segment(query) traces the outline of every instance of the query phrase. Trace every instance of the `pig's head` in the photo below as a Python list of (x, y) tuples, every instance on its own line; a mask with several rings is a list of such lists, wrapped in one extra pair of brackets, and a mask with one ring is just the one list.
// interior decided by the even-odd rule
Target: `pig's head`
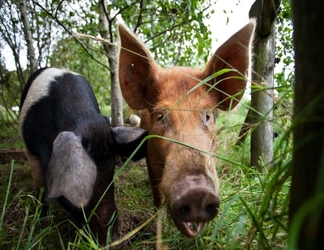
[[(147, 150), (147, 164), (153, 192), (155, 206), (161, 205), (163, 197), (174, 223), (181, 232), (190, 237), (196, 236), (203, 228), (206, 223), (215, 217), (219, 209), (219, 183), (215, 167), (215, 160), (216, 132), (214, 114), (215, 109), (229, 110), (235, 107), (241, 98), (246, 86), (246, 76), (250, 67), (250, 53), (255, 21), (251, 20), (248, 24), (232, 36), (220, 47), (209, 61), (203, 70), (181, 67), (175, 67), (168, 69), (162, 69), (155, 62), (146, 48), (125, 26), (119, 24), (119, 31), (121, 46), (119, 58), (119, 79), (124, 98), (130, 107), (137, 110), (143, 110), (142, 115), (141, 127), (149, 130), (149, 134), (160, 136), (148, 141)], [(214, 74), (226, 68), (225, 74)]]
[[(105, 133), (97, 134), (101, 142), (96, 144), (97, 138), (91, 138), (85, 139), (76, 131), (64, 131), (58, 134), (53, 143), (53, 151), (49, 163), (46, 175), (47, 185), (47, 200), (59, 199), (65, 203), (68, 210), (73, 211), (77, 211), (83, 208), (96, 205), (97, 200), (101, 199), (102, 194), (110, 183), (113, 178), (113, 170), (115, 163), (115, 155), (130, 157), (142, 141), (147, 135), (147, 131), (140, 128), (122, 126), (118, 127), (111, 127), (107, 124), (103, 125), (101, 123), (101, 128), (104, 128)], [(138, 160), (146, 156), (146, 141), (134, 154), (132, 160)], [(111, 173), (111, 176), (99, 176), (101, 168), (109, 168), (103, 173)], [(82, 139), (88, 141), (87, 145), (82, 145)], [(91, 204), (93, 197), (96, 197), (95, 204)], [(102, 180), (111, 180), (108, 182), (99, 182)], [(92, 152), (99, 152), (99, 157)], [(104, 158), (104, 164), (100, 161)], [(106, 202), (111, 205), (112, 201)]]
[(84, 211), (86, 216), (90, 215), (90, 211), (95, 212), (95, 216), (90, 219), (89, 224), (93, 232), (98, 235), (99, 241), (103, 244), (106, 240), (108, 228), (113, 224), (112, 231), (112, 238), (118, 237), (119, 233), (118, 228), (118, 221), (115, 214), (117, 209), (115, 205), (113, 184), (115, 160), (115, 155), (128, 156), (133, 155), (132, 160), (138, 160), (146, 156), (146, 151), (145, 145), (135, 152), (139, 144), (147, 135), (147, 131), (141, 128), (127, 127), (122, 126), (118, 127), (110, 127), (104, 116), (104, 123), (98, 114), (95, 126), (90, 130), (88, 126), (87, 133), (80, 133), (80, 131), (64, 131), (58, 134), (53, 143), (53, 148), (46, 175), (46, 182), (47, 192), (46, 201), (57, 200), (64, 208), (75, 216), (80, 222), (84, 222)]

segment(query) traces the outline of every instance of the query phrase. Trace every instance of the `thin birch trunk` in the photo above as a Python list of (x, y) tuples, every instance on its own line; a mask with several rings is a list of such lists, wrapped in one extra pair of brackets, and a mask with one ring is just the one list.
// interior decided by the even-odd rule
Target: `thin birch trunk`
[[(122, 96), (119, 84), (117, 70), (118, 70), (117, 63), (117, 50), (115, 46), (111, 45), (103, 44), (103, 46), (107, 56), (110, 70), (111, 86), (111, 119), (112, 117), (111, 126), (120, 126), (124, 124), (123, 117), (123, 112), (122, 108), (123, 104), (122, 100)], [(106, 8), (107, 4), (107, 0), (99, 0), (99, 27), (102, 38), (109, 40), (112, 44), (114, 39), (111, 31), (112, 27), (111, 28), (112, 23), (109, 22)]]
[(29, 63), (30, 72), (32, 73), (32, 72), (36, 71), (37, 67), (35, 52), (35, 50), (33, 44), (33, 40), (34, 42), (32, 35), (29, 21), (27, 11), (27, 1), (25, 0), (20, 0), (19, 5), (20, 12), (23, 25), (23, 30), (26, 42), (27, 47), (27, 51)]

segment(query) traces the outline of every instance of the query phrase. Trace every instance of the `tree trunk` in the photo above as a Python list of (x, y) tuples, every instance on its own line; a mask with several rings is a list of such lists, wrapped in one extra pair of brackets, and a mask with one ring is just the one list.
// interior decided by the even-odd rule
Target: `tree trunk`
[[(115, 46), (111, 45), (103, 44), (105, 52), (106, 52), (108, 59), (110, 71), (111, 83), (111, 126), (120, 126), (124, 124), (123, 119), (123, 112), (122, 107), (123, 105), (122, 100), (122, 96), (119, 84), (117, 72), (118, 69), (117, 64), (117, 50)], [(109, 22), (107, 12), (106, 10), (107, 2), (106, 0), (99, 0), (99, 27), (102, 38), (109, 40), (112, 44), (114, 39), (111, 30), (112, 32), (111, 22)], [(107, 38), (110, 32), (110, 39)]]
[(275, 51), (275, 40), (274, 23), (281, 0), (256, 0), (250, 10), (249, 17), (257, 17), (257, 25), (254, 42), (253, 55), (253, 59), (254, 63), (252, 75), (251, 113), (249, 112), (250, 117), (248, 121), (255, 125), (251, 134), (251, 165), (262, 171), (262, 166), (272, 167), (273, 161), (273, 127), (272, 123), (273, 115), (273, 89), (274, 73)]
[[(292, 167), (291, 197), (289, 214), (290, 220), (290, 232), (296, 229), (296, 222), (300, 221), (303, 223), (297, 237), (298, 243), (297, 249), (324, 249), (324, 208), (323, 210), (324, 202), (323, 196), (324, 190), (324, 88), (323, 82), (324, 62), (323, 64), (324, 52), (323, 48), (324, 42), (324, 25), (323, 18), (324, 14), (323, 1), (319, 0), (302, 1), (296, 0), (292, 0), (292, 5), (294, 29), (295, 61), (295, 89), (294, 112), (294, 137)], [(302, 206), (306, 214), (302, 217), (297, 217), (298, 212), (303, 211)], [(320, 197), (321, 197), (316, 204), (315, 199)]]
[(35, 52), (33, 44), (33, 39), (30, 28), (30, 25), (27, 12), (27, 1), (25, 0), (20, 0), (19, 5), (20, 12), (23, 25), (23, 30), (27, 46), (27, 50), (28, 58), (29, 62), (30, 72), (31, 73), (37, 70), (37, 65), (36, 61)]
[(111, 125), (114, 126), (120, 126), (124, 124), (123, 117), (123, 112), (122, 108), (123, 104), (122, 99), (122, 95), (119, 83), (117, 72), (118, 68), (117, 67), (117, 50), (115, 46), (108, 46), (109, 48), (109, 52), (105, 49), (108, 55), (110, 68), (111, 76), (111, 111), (112, 121)]

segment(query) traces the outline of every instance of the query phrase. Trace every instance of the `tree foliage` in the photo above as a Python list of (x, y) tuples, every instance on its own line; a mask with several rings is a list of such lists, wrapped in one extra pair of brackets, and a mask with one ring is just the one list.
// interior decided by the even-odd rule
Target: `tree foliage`
[[(128, 7), (124, 5), (119, 7), (125, 9), (122, 14), (122, 18), (132, 29), (136, 33), (143, 34), (143, 38), (159, 63), (166, 66), (174, 65), (187, 66), (202, 66), (205, 62), (210, 52), (210, 45), (211, 43), (210, 32), (204, 23), (204, 15), (208, 15), (208, 9), (212, 4), (206, 0), (205, 2), (199, 1), (170, 1), (167, 3), (161, 0), (159, 1), (141, 1), (141, 11), (134, 15), (131, 13), (136, 13), (137, 5), (132, 5)], [(132, 23), (132, 19), (138, 20)]]
[[(77, 72), (86, 76), (94, 87), (101, 106), (111, 106), (109, 98), (111, 88), (109, 83), (111, 80), (109, 72), (111, 68), (107, 60), (107, 52), (100, 43), (83, 38), (73, 37), (74, 32), (95, 36), (101, 35), (99, 24), (99, 10), (98, 5), (103, 0), (79, 1), (75, 0), (71, 1), (44, 0), (42, 1), (27, 1), (27, 13), (35, 51), (37, 67), (51, 66), (64, 67)], [(108, 1), (105, 10), (106, 19), (108, 23), (107, 38), (112, 44), (117, 44), (116, 24), (118, 20), (125, 22), (129, 27), (145, 41), (159, 63), (165, 66), (173, 65), (202, 66), (209, 56), (211, 43), (210, 32), (204, 21), (210, 14), (213, 2), (209, 0), (201, 1), (168, 1), (125, 0), (121, 1)], [(15, 63), (15, 68), (11, 74), (17, 74), (18, 82), (11, 82), (10, 85), (19, 85), (20, 91), (16, 92), (19, 97), (22, 88), (30, 72), (30, 59), (26, 52), (26, 37), (23, 31), (23, 24), (19, 7), (20, 0), (9, 1), (4, 0), (1, 9), (1, 25), (0, 34), (2, 42), (2, 47), (9, 47)], [(8, 68), (4, 64), (2, 68)]]
[[(11, 108), (14, 106), (19, 106), (21, 93), (29, 75), (31, 75), (30, 58), (28, 58), (26, 46), (27, 44), (27, 39), (24, 33), (24, 24), (22, 20), (22, 12), (21, 1), (15, 0), (11, 1), (6, 0), (1, 1), (0, 14), (0, 48), (2, 49), (2, 58), (0, 68), (1, 68), (0, 81), (1, 105), (7, 109), (7, 114), (14, 116), (11, 118), (16, 118), (18, 113), (11, 113)], [(55, 33), (53, 30), (53, 26), (54, 22), (30, 1), (26, 1), (28, 2), (25, 9), (29, 23), (30, 32), (32, 35), (32, 44), (34, 47), (36, 53), (36, 57), (34, 59), (37, 67), (49, 66), (48, 61), (53, 42), (52, 37)], [(5, 50), (8, 53), (3, 53)]]
[(276, 62), (279, 69), (275, 74), (276, 90), (281, 101), (285, 102), (285, 105), (291, 109), (292, 100), (293, 96), (294, 74), (294, 48), (292, 40), (293, 27), (292, 20), (291, 5), (289, 0), (283, 0), (278, 15), (276, 26), (277, 33), (276, 46)]

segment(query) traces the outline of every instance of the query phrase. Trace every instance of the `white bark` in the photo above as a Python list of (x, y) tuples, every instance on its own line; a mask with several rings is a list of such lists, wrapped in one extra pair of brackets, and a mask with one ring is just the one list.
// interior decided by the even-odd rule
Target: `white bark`
[(20, 12), (23, 25), (23, 30), (26, 42), (27, 47), (27, 51), (29, 63), (30, 71), (32, 72), (36, 71), (37, 67), (36, 59), (35, 54), (35, 50), (33, 44), (33, 39), (30, 28), (30, 25), (27, 12), (27, 1), (25, 0), (20, 0), (19, 5)]
[(251, 165), (262, 171), (262, 166), (272, 167), (273, 163), (273, 126), (272, 122), (273, 116), (273, 102), (274, 71), (275, 51), (275, 38), (274, 23), (281, 0), (257, 0), (252, 6), (249, 15), (252, 17), (257, 17), (257, 25), (253, 53), (253, 61), (254, 63), (252, 77), (252, 85), (256, 86), (256, 88), (252, 89), (251, 102), (250, 123), (256, 125), (251, 134)]
[[(103, 46), (108, 58), (111, 80), (111, 126), (119, 126), (124, 124), (123, 117), (122, 104), (123, 106), (122, 100), (122, 96), (119, 84), (118, 77), (117, 54), (117, 50), (116, 46), (104, 44)], [(106, 0), (99, 0), (99, 27), (102, 38), (112, 41), (113, 38), (109, 39), (108, 37), (111, 32), (111, 23), (109, 22), (106, 10), (107, 2)]]

